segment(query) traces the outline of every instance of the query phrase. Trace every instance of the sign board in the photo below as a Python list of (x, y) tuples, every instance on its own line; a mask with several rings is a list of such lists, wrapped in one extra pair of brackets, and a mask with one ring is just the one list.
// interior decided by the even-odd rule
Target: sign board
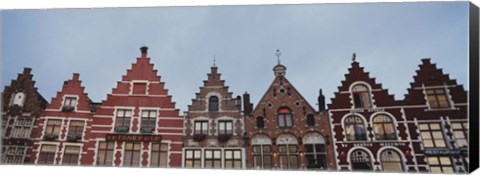
[(109, 141), (133, 141), (150, 142), (160, 142), (162, 139), (161, 135), (147, 135), (129, 134), (107, 134), (106, 136), (106, 140)]
[(459, 155), (461, 154), (461, 150), (454, 150), (448, 149), (444, 149), (442, 150), (425, 150), (424, 153), (426, 155), (442, 155), (446, 156)]

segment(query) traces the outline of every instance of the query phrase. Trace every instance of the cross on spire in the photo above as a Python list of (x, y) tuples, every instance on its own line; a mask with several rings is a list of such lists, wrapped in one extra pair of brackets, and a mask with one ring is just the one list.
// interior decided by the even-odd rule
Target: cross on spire
[(213, 63), (213, 67), (216, 67), (216, 56), (214, 55)]
[(280, 59), (281, 53), (279, 49), (277, 49), (275, 55), (277, 58), (277, 63), (280, 64)]

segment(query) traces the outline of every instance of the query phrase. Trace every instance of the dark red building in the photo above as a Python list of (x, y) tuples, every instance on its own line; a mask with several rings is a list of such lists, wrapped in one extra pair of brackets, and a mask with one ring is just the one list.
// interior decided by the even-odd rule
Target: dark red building
[(259, 102), (251, 113), (245, 106), (245, 112), (247, 116), (245, 119), (245, 128), (249, 140), (249, 144), (247, 148), (247, 167), (253, 169), (279, 169), (302, 170), (306, 169), (327, 170), (331, 170), (335, 169), (333, 148), (332, 148), (328, 118), (326, 111), (317, 112), (302, 96), (290, 82), (285, 78), (286, 70), (285, 65), (277, 64), (273, 70), (276, 77)]
[(208, 168), (239, 169), (244, 169), (246, 166), (244, 135), (244, 116), (241, 107), (241, 100), (240, 96), (233, 98), (220, 74), (215, 64), (208, 75), (208, 79), (204, 81), (204, 84), (196, 94), (196, 98), (192, 100), (192, 104), (188, 106), (188, 110), (185, 114), (183, 158), (183, 167), (190, 168)]
[(462, 85), (457, 84), (456, 80), (452, 79), (428, 59), (422, 59), (422, 63), (416, 73), (404, 101), (405, 108), (404, 112), (409, 123), (408, 129), (413, 150), (412, 154), (415, 158), (415, 164), (421, 172), (428, 171), (435, 173), (463, 173), (468, 172), (469, 161), (468, 154), (469, 147), (468, 142), (469, 134), (468, 130), (469, 123), (467, 110), (468, 110), (467, 92)]
[(2, 153), (1, 162), (4, 164), (19, 164), (30, 163), (30, 156), (32, 149), (34, 136), (36, 132), (37, 124), (37, 120), (47, 104), (47, 102), (38, 91), (38, 90), (35, 86), (35, 82), (31, 73), (31, 68), (24, 68), (23, 73), (19, 74), (16, 80), (12, 80), (10, 85), (5, 87), (5, 89), (2, 94), (2, 130), (1, 134), (2, 140)]
[(38, 120), (38, 126), (34, 141), (31, 161), (36, 164), (51, 165), (88, 165), (88, 162), (92, 160), (88, 154), (88, 144), (91, 138), (90, 131), (92, 122), (91, 105), (90, 100), (84, 90), (79, 79), (79, 74), (75, 73), (72, 79), (65, 82), (61, 90), (51, 101)]

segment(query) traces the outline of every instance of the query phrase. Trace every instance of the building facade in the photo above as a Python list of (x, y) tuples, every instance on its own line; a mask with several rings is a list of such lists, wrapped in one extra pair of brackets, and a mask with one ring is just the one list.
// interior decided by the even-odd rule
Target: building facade
[(274, 67), (275, 79), (252, 112), (245, 110), (248, 115), (245, 119), (245, 127), (249, 142), (247, 152), (247, 167), (250, 169), (279, 169), (302, 170), (314, 169), (317, 170), (334, 170), (335, 168), (333, 148), (331, 144), (330, 131), (327, 114), (324, 110), (317, 112), (301, 95), (289, 81), (285, 78), (286, 66), (279, 64)]
[(87, 155), (91, 156), (90, 165), (103, 166), (144, 167), (181, 167), (182, 149), (182, 132), (183, 118), (179, 117), (179, 110), (175, 108), (175, 104), (165, 88), (165, 83), (160, 81), (160, 77), (147, 56), (148, 47), (141, 47), (141, 56), (137, 60), (117, 84), (117, 85), (102, 103), (96, 108), (92, 124), (90, 141), (88, 144), (89, 149)]
[(74, 73), (72, 79), (65, 81), (63, 87), (51, 101), (39, 118), (37, 131), (35, 137), (31, 159), (32, 163), (42, 165), (86, 165), (91, 160), (88, 154), (88, 144), (90, 140), (90, 131), (92, 122), (91, 105), (90, 100), (81, 85), (78, 73)]
[(468, 154), (469, 146), (468, 142), (469, 135), (468, 128), (469, 130), (467, 91), (453, 79), (452, 79), (428, 59), (422, 59), (422, 63), (416, 73), (404, 101), (405, 109), (405, 114), (409, 122), (408, 130), (410, 134), (413, 146), (415, 160), (420, 172), (445, 173), (463, 173), (468, 172), (469, 162)]
[(244, 117), (241, 109), (242, 103), (240, 96), (233, 98), (231, 93), (225, 85), (225, 81), (221, 79), (221, 75), (218, 71), (218, 68), (214, 65), (211, 69), (207, 79), (204, 84), (196, 94), (196, 98), (192, 100), (192, 104), (188, 106), (188, 110), (185, 114), (184, 125), (184, 130), (183, 167), (189, 168), (230, 169), (244, 169), (246, 166), (244, 135)]
[(406, 152), (411, 148), (411, 143), (409, 133), (406, 129), (409, 122), (405, 116), (401, 101), (396, 101), (393, 96), (370, 76), (358, 62), (354, 60), (345, 77), (328, 106), (334, 144), (338, 166), (338, 170), (364, 171), (404, 172), (415, 171), (416, 165)]
[(35, 82), (31, 73), (31, 68), (24, 68), (23, 73), (19, 74), (16, 80), (12, 80), (10, 85), (5, 87), (5, 89), (2, 94), (3, 98), (2, 105), (2, 130), (1, 134), (2, 140), (2, 151), (1, 164), (26, 164), (30, 163), (30, 156), (32, 149), (34, 136), (37, 126), (37, 120), (43, 110), (44, 110), (48, 102), (39, 93), (35, 86)]

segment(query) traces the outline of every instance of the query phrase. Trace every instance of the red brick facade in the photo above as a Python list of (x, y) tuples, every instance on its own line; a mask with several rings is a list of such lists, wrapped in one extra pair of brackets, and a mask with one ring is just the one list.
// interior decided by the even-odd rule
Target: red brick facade
[(326, 111), (316, 112), (314, 108), (309, 104), (286, 78), (285, 75), (286, 67), (279, 64), (274, 67), (275, 79), (254, 109), (245, 119), (245, 127), (249, 141), (247, 152), (247, 167), (251, 169), (303, 169), (334, 170), (335, 166), (333, 158), (333, 151), (331, 141), (329, 125)]

